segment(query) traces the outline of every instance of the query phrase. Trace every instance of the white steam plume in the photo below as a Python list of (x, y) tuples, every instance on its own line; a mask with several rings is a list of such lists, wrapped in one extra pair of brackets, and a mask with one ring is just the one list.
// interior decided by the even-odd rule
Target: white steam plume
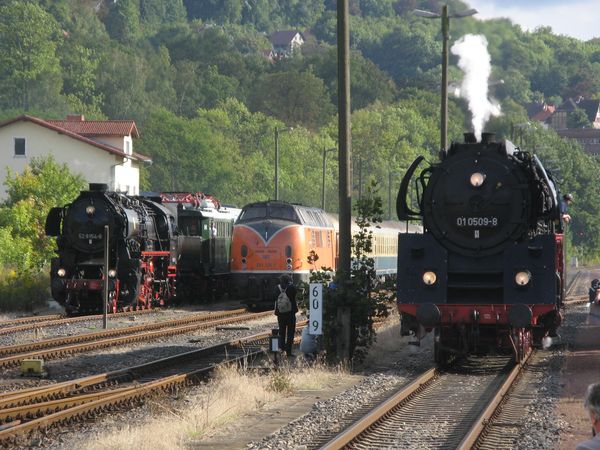
[(466, 98), (469, 109), (472, 114), (472, 120), (473, 130), (478, 141), (481, 141), (481, 135), (484, 126), (491, 116), (498, 116), (501, 114), (500, 105), (488, 99), (488, 81), (491, 71), (491, 59), (487, 49), (487, 39), (481, 35), (477, 35), (467, 34), (456, 41), (451, 48), (451, 52), (459, 57), (458, 66), (462, 69), (465, 74), (460, 90), (460, 96)]

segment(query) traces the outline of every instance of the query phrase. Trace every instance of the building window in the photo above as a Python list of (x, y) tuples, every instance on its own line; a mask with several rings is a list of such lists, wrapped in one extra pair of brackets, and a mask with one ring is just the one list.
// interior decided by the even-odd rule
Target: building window
[(14, 138), (14, 156), (22, 157), (26, 156), (25, 142), (25, 138)]

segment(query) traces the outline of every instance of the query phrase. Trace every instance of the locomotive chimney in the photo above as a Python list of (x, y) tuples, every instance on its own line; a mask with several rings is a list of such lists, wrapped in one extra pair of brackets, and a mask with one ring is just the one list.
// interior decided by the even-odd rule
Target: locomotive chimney
[(482, 133), (482, 143), (487, 144), (493, 143), (495, 140), (495, 133), (489, 132), (486, 132)]
[(90, 183), (89, 186), (89, 190), (91, 191), (104, 192), (108, 191), (108, 185), (103, 183)]
[(469, 144), (470, 143), (477, 143), (477, 141), (474, 133), (472, 132), (466, 132), (468, 133), (464, 133), (464, 139), (465, 143)]

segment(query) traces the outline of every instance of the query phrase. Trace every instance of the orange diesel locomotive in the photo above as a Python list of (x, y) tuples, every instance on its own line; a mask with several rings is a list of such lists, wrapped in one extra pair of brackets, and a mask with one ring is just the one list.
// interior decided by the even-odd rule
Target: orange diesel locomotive
[[(336, 231), (332, 222), (325, 212), (319, 209), (275, 201), (251, 203), (244, 207), (234, 226), (231, 254), (231, 270), (233, 287), (236, 295), (247, 300), (249, 308), (254, 309), (260, 305), (271, 304), (280, 274), (289, 273), (295, 285), (302, 281), (308, 283), (310, 270), (325, 267), (335, 267), (335, 258), (337, 254)], [(308, 255), (315, 255), (319, 259), (308, 260)]]
[[(291, 204), (279, 201), (269, 201), (249, 204), (245, 207), (234, 225), (231, 254), (231, 278), (234, 295), (244, 301), (250, 309), (271, 308), (275, 299), (276, 288), (280, 275), (285, 273), (291, 276), (295, 285), (309, 281), (311, 270), (317, 270), (326, 267), (336, 270), (338, 254), (338, 218), (320, 209)], [(380, 277), (395, 276), (397, 269), (397, 246), (398, 232), (406, 232), (406, 223), (386, 221), (373, 228), (373, 250), (370, 255), (374, 260), (376, 273)], [(415, 232), (419, 227), (411, 225), (408, 230)], [(353, 233), (357, 231), (353, 222)]]

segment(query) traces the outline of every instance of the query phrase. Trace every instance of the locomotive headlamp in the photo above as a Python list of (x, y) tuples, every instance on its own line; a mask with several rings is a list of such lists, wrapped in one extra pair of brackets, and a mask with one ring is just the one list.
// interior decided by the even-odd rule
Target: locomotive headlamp
[(515, 276), (515, 280), (516, 284), (520, 286), (524, 286), (526, 285), (530, 282), (531, 278), (531, 273), (528, 271), (519, 271)]
[(286, 261), (287, 264), (291, 264), (292, 263), (292, 259), (291, 258), (287, 258)]
[(85, 210), (87, 215), (90, 216), (92, 216), (95, 212), (95, 207), (92, 205), (88, 205)]
[(59, 268), (57, 271), (57, 275), (62, 278), (63, 276), (64, 278), (66, 274), (66, 270), (63, 268)]
[(476, 172), (471, 175), (470, 179), (470, 183), (471, 183), (473, 187), (480, 187), (483, 183), (485, 180), (486, 176), (482, 173)]
[(424, 273), (422, 278), (424, 283), (429, 286), (435, 284), (437, 277), (435, 273), (431, 271), (428, 271)]
[(108, 276), (111, 278), (115, 278), (117, 274), (116, 270), (112, 269), (111, 268), (108, 272)]

